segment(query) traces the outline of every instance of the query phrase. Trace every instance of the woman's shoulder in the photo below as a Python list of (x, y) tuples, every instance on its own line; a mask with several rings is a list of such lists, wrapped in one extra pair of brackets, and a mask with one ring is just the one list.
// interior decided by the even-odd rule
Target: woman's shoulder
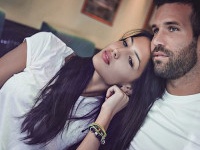
[(43, 32), (39, 32), (31, 36), (30, 38), (35, 38), (39, 40), (41, 40), (47, 42), (51, 42), (55, 41), (63, 44), (64, 45), (66, 44), (60, 40), (57, 36), (50, 32), (46, 32), (42, 31)]

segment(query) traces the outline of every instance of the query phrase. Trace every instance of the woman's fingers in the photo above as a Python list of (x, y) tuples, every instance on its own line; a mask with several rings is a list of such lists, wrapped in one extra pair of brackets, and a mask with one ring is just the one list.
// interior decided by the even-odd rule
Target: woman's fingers
[(105, 109), (106, 108), (109, 109), (114, 115), (121, 110), (126, 106), (129, 100), (129, 97), (117, 86), (115, 85), (111, 87), (107, 90), (106, 96), (106, 100), (103, 105)]
[(115, 94), (117, 94), (119, 96), (123, 94), (121, 90), (119, 88), (119, 86), (118, 88), (115, 84), (114, 86), (112, 86), (108, 89), (106, 94), (106, 98), (108, 98)]

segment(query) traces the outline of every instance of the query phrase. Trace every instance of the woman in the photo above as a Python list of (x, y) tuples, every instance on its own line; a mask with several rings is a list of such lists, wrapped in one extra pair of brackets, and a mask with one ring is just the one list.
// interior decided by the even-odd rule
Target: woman
[[(86, 133), (82, 132), (97, 116), (102, 104), (106, 90), (113, 85), (124, 86), (131, 83), (141, 75), (149, 60), (150, 56), (150, 42), (151, 36), (148, 32), (138, 30), (118, 41), (110, 44), (92, 58), (82, 58), (73, 55), (73, 51), (51, 33), (39, 33), (27, 39), (18, 47), (0, 59), (0, 68), (4, 71), (0, 73), (0, 87), (2, 86), (0, 93), (0, 131), (0, 137), (1, 141), (0, 145), (0, 149), (4, 150), (13, 149), (60, 149), (67, 148), (73, 144), (82, 140)], [(16, 117), (26, 114), (22, 119)], [(22, 133), (20, 135), (20, 128)]]

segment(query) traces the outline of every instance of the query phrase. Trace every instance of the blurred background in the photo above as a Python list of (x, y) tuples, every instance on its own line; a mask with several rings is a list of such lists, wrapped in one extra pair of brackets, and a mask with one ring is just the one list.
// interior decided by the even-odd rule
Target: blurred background
[(148, 28), (150, 18), (151, 18), (153, 7), (152, 0), (121, 0), (118, 7), (116, 14), (112, 23), (112, 25), (108, 25), (96, 19), (90, 17), (82, 12), (82, 9), (85, 3), (85, 0), (0, 0), (0, 11), (5, 12), (5, 19), (36, 29), (40, 29), (43, 22), (47, 23), (57, 30), (61, 32), (80, 37), (88, 40), (94, 43), (97, 49), (101, 49), (105, 47), (109, 43), (117, 40), (127, 31), (132, 29), (143, 28)]

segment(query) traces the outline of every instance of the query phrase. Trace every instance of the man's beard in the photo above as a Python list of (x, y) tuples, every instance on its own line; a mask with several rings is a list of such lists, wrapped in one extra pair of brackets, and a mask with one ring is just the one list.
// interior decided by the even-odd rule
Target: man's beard
[(193, 39), (193, 41), (187, 46), (181, 49), (178, 54), (175, 54), (169, 50), (164, 48), (163, 46), (157, 46), (153, 51), (153, 52), (157, 52), (159, 51), (164, 53), (168, 56), (169, 60), (166, 64), (163, 64), (163, 62), (158, 60), (154, 61), (154, 70), (155, 74), (163, 78), (168, 79), (177, 79), (181, 77), (191, 70), (195, 65), (197, 62), (197, 40)]

